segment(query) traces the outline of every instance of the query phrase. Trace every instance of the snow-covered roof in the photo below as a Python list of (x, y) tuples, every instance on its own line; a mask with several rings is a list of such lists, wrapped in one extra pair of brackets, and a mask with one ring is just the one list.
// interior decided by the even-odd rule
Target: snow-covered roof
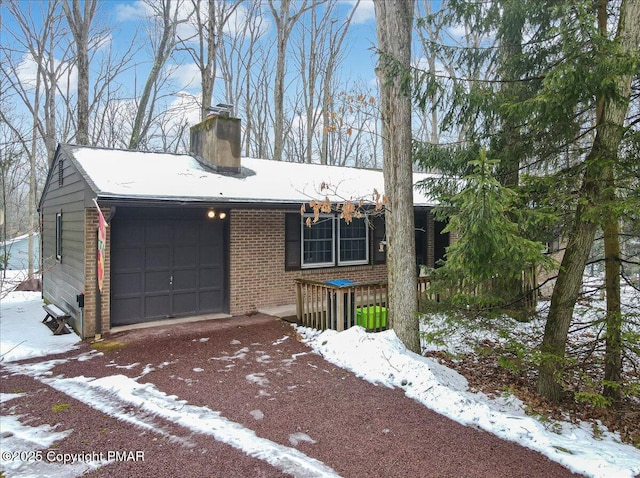
[[(296, 163), (242, 157), (243, 174), (237, 176), (217, 173), (203, 166), (194, 156), (163, 153), (144, 152), (66, 145), (65, 149), (71, 154), (79, 169), (96, 193), (99, 199), (143, 199), (176, 201), (283, 204), (299, 204), (328, 196), (331, 201), (338, 202), (348, 199), (371, 199), (375, 190), (382, 194), (384, 190), (383, 172), (378, 170)], [(436, 202), (414, 187), (414, 205), (419, 206), (433, 206)], [(320, 190), (323, 183), (330, 185), (335, 194)], [(428, 175), (415, 173), (414, 184)]]

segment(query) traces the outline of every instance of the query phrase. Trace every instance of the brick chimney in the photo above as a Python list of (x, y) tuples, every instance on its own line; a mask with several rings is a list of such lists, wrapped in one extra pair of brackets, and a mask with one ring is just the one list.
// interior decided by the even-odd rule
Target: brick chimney
[(233, 105), (219, 104), (217, 106), (209, 108), (209, 113), (206, 120), (190, 128), (190, 135), (191, 154), (200, 158), (216, 172), (231, 174), (238, 174), (241, 170), (240, 156), (241, 152), (241, 119), (232, 117)]

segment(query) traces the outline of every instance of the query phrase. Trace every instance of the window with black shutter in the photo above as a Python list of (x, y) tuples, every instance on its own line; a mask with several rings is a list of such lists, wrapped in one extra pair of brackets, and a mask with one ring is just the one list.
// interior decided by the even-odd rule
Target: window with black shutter
[(298, 213), (287, 213), (285, 216), (285, 270), (296, 270), (301, 269), (301, 226), (301, 215)]
[(285, 270), (356, 265), (385, 262), (385, 252), (377, 252), (378, 244), (384, 240), (384, 221), (382, 217), (376, 217), (375, 225), (367, 218), (355, 218), (348, 224), (336, 214), (322, 214), (319, 219), (309, 228), (305, 223), (306, 219), (314, 216), (291, 213), (285, 215)]

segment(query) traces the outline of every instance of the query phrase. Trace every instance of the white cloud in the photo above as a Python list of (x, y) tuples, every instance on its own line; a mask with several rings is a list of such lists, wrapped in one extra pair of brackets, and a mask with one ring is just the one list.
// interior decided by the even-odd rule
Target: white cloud
[(37, 69), (37, 63), (33, 59), (33, 58), (30, 54), (26, 54), (18, 65), (16, 69), (16, 73), (20, 83), (31, 88), (35, 88), (36, 83)]
[(198, 67), (195, 63), (189, 63), (184, 65), (173, 65), (168, 67), (169, 77), (177, 82), (180, 89), (196, 89), (199, 91), (201, 88), (201, 73)]
[[(36, 87), (38, 64), (34, 59), (31, 54), (26, 54), (16, 68), (16, 72), (19, 82), (27, 88), (32, 89)], [(70, 92), (75, 92), (77, 88), (77, 69), (67, 62), (62, 62), (54, 59), (54, 68), (58, 73), (57, 81), (60, 89), (65, 92), (68, 87)], [(43, 87), (41, 82), (41, 89)]]
[(196, 96), (184, 91), (179, 93), (178, 93), (167, 109), (168, 113), (168, 119), (167, 123), (172, 126), (176, 126), (182, 124), (185, 120), (187, 124), (194, 125), (201, 121), (201, 100), (200, 96)]
[(457, 40), (462, 40), (467, 33), (467, 30), (463, 24), (459, 24), (459, 25), (449, 28), (448, 31), (451, 37)]
[(106, 33), (101, 35), (94, 35), (90, 40), (90, 49), (101, 50), (107, 50), (112, 43), (114, 39), (112, 33)]
[[(223, 26), (223, 34), (233, 37), (240, 36), (244, 33), (247, 22), (253, 22), (259, 25), (257, 34), (261, 34), (267, 31), (271, 28), (271, 22), (268, 15), (262, 15), (252, 19), (249, 12), (244, 5), (239, 5), (231, 12), (228, 11), (232, 8), (228, 4), (224, 3), (224, 11), (221, 6), (217, 12), (217, 17), (228, 17)], [(197, 24), (198, 23), (190, 3), (181, 4), (180, 18), (189, 19), (186, 23), (181, 24), (178, 28), (178, 36), (185, 41), (197, 42), (200, 34)], [(206, 4), (200, 7), (201, 23), (208, 24), (208, 12)]]
[[(353, 19), (353, 23), (356, 24), (366, 23), (370, 21), (375, 20), (374, 4), (372, 0), (361, 0), (354, 15)], [(348, 2), (352, 7), (356, 4), (356, 0), (349, 0)]]
[(151, 14), (151, 10), (149, 5), (139, 0), (138, 0), (130, 4), (118, 4), (115, 9), (116, 17), (119, 22), (123, 22), (133, 20), (138, 20), (143, 18), (147, 18)]

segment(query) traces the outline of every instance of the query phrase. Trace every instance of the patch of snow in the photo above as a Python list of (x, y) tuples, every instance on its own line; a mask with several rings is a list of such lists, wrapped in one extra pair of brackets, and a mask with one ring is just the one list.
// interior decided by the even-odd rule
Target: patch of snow
[(146, 375), (155, 370), (155, 368), (150, 364), (145, 365), (145, 366), (140, 374), (137, 378), (140, 378)]
[(43, 303), (40, 292), (12, 292), (1, 299), (0, 318), (0, 361), (9, 362), (59, 353), (63, 353), (78, 347), (81, 339), (74, 333), (59, 335), (54, 335), (48, 327), (42, 323), (45, 313), (42, 308)]
[(254, 383), (262, 387), (264, 387), (268, 385), (269, 384), (269, 380), (265, 377), (265, 373), (252, 373), (254, 374), (249, 374), (245, 377), (248, 382), (250, 383)]
[(250, 415), (256, 420), (261, 420), (264, 418), (264, 414), (261, 410), (257, 409), (250, 411)]
[(236, 339), (235, 339), (230, 342), (231, 345), (240, 345), (241, 343), (242, 342)]
[(248, 347), (244, 347), (235, 352), (233, 355), (224, 355), (220, 357), (211, 357), (207, 360), (222, 361), (232, 361), (238, 359), (242, 359), (246, 358), (246, 356), (250, 349)]
[(50, 450), (46, 450), (69, 435), (72, 430), (59, 431), (47, 424), (34, 427), (21, 423), (18, 416), (4, 416), (0, 417), (0, 428), (2, 432), (2, 440), (0, 440), (0, 453), (2, 457), (3, 472), (8, 476), (34, 477), (49, 476), (68, 478), (80, 476), (99, 467), (101, 462), (88, 461), (80, 463), (59, 463)]
[(263, 353), (256, 358), (256, 362), (261, 363), (270, 363), (271, 361), (271, 357), (267, 354), (263, 352), (261, 352)]
[(21, 397), (23, 395), (20, 393), (0, 393), (0, 404), (5, 403), (15, 398)]
[[(563, 423), (561, 433), (556, 433), (534, 418), (527, 415), (520, 401), (492, 401), (486, 395), (469, 392), (465, 378), (432, 360), (413, 353), (407, 350), (392, 330), (376, 333), (367, 333), (364, 328), (357, 326), (342, 332), (328, 330), (318, 334), (309, 334), (312, 338), (307, 342), (329, 362), (349, 370), (369, 382), (393, 388), (402, 388), (407, 396), (416, 400), (429, 408), (462, 424), (479, 427), (502, 438), (516, 442), (542, 453), (573, 471), (597, 478), (626, 477), (632, 478), (640, 472), (640, 450), (621, 443), (618, 434), (604, 432), (599, 439), (594, 439), (590, 424)], [(301, 336), (307, 335), (304, 330), (299, 332)]]
[(313, 444), (317, 442), (314, 440), (308, 435), (304, 433), (300, 432), (295, 432), (297, 433), (290, 434), (289, 437), (289, 441), (293, 446), (297, 446), (300, 442), (307, 442)]
[(89, 351), (81, 354), (76, 357), (76, 360), (80, 362), (87, 361), (95, 357), (100, 357), (104, 355), (104, 353), (93, 349)]
[(281, 344), (290, 338), (288, 337), (290, 336), (286, 335), (281, 338), (275, 341), (274, 341), (272, 345), (276, 346)]
[[(338, 477), (337, 473), (325, 464), (296, 450), (257, 436), (255, 432), (225, 418), (218, 412), (205, 407), (191, 405), (175, 396), (167, 394), (159, 390), (152, 384), (142, 384), (122, 374), (95, 379), (82, 377), (66, 378), (41, 378), (43, 382), (111, 416), (164, 435), (169, 434), (163, 431), (160, 425), (151, 421), (153, 417), (159, 417), (170, 422), (183, 426), (194, 432), (208, 435), (249, 455), (263, 460), (286, 473), (301, 477)], [(135, 413), (126, 411), (135, 409)]]
[(117, 369), (126, 369), (130, 370), (140, 365), (140, 363), (138, 362), (126, 365), (120, 365), (112, 361), (112, 362), (106, 365), (106, 367), (114, 367)]
[(191, 369), (195, 372), (203, 372), (204, 370), (203, 368), (198, 367)]

